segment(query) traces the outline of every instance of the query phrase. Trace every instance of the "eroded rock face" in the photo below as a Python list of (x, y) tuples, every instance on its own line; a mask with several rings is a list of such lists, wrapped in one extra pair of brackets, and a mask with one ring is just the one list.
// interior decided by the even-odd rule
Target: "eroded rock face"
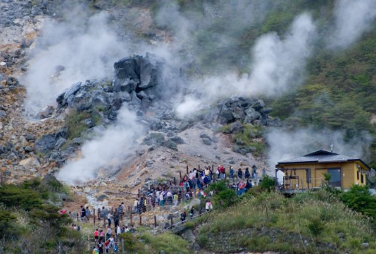
[[(217, 104), (218, 111), (218, 120), (220, 124), (230, 124), (239, 121), (246, 123), (253, 124), (261, 126), (272, 126), (276, 127), (281, 126), (279, 118), (272, 118), (268, 115), (272, 112), (272, 108), (265, 108), (265, 103), (261, 99), (255, 98), (236, 97), (232, 97), (222, 101)], [(237, 131), (237, 127), (233, 130)]]

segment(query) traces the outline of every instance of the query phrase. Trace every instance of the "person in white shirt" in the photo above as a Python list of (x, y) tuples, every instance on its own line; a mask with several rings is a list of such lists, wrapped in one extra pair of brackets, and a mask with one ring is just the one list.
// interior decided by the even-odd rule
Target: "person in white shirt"
[(164, 199), (163, 192), (161, 192), (159, 196), (160, 204), (161, 207), (165, 206), (164, 205)]
[(205, 206), (206, 211), (208, 212), (213, 209), (212, 203), (208, 200), (207, 199)]
[(111, 220), (112, 216), (110, 212), (107, 214), (108, 226), (111, 227)]

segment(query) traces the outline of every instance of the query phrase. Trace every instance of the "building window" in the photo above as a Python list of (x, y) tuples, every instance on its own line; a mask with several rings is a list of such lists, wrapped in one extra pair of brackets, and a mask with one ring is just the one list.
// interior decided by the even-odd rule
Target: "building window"
[(363, 185), (364, 182), (364, 178), (362, 173), (361, 175), (361, 182)]
[(359, 180), (359, 171), (357, 171), (357, 180)]

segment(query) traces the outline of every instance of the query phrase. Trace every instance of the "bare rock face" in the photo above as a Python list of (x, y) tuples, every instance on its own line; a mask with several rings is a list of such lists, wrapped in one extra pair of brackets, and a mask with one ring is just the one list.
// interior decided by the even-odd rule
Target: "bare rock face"
[(270, 126), (277, 127), (281, 126), (280, 120), (277, 118), (272, 118), (268, 115), (272, 112), (272, 108), (265, 108), (265, 104), (263, 100), (256, 98), (232, 97), (219, 102), (217, 105), (218, 109), (218, 118), (219, 123), (224, 124), (230, 124), (239, 121), (246, 123), (253, 124), (261, 126)]
[(18, 164), (26, 168), (27, 169), (29, 169), (33, 167), (39, 167), (40, 165), (40, 164), (37, 158), (31, 157), (29, 157), (29, 158), (21, 160)]

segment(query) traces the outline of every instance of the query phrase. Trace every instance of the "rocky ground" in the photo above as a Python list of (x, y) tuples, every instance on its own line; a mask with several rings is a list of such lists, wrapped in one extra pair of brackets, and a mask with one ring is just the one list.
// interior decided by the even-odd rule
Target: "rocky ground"
[[(228, 98), (188, 119), (181, 119), (174, 116), (173, 107), (166, 98), (166, 92), (179, 92), (176, 83), (167, 82), (174, 76), (163, 76), (163, 68), (169, 68), (170, 75), (180, 75), (177, 67), (166, 66), (164, 59), (152, 55), (129, 57), (119, 55), (119, 60), (115, 65), (115, 75), (113, 80), (89, 81), (73, 84), (71, 88), (57, 98), (57, 104), (47, 108), (39, 114), (39, 119), (30, 120), (25, 117), (24, 101), (26, 92), (23, 84), (18, 81), (28, 70), (28, 61), (31, 57), (38, 33), (46, 17), (52, 18), (59, 17), (59, 11), (53, 1), (29, 1), (1, 0), (0, 7), (3, 14), (0, 18), (0, 131), (0, 160), (1, 170), (6, 172), (8, 182), (16, 183), (32, 177), (42, 177), (48, 173), (56, 173), (69, 159), (81, 157), (80, 148), (90, 136), (99, 128), (105, 128), (116, 121), (118, 111), (124, 104), (138, 115), (138, 120), (147, 126), (147, 130), (127, 159), (127, 163), (119, 166), (113, 171), (99, 171), (98, 179), (79, 186), (71, 186), (74, 192), (93, 206), (116, 205), (121, 201), (132, 201), (139, 188), (154, 181), (168, 181), (179, 178), (179, 172), (185, 174), (186, 168), (223, 165), (237, 167), (257, 165), (260, 171), (266, 167), (262, 158), (253, 157), (253, 148), (242, 145), (234, 146), (229, 135), (218, 131), (221, 126), (228, 125), (230, 134), (242, 131), (242, 122), (263, 127), (279, 125), (279, 121), (268, 116), (271, 110), (265, 106), (264, 102), (256, 98)], [(168, 34), (155, 29), (150, 23), (150, 18), (139, 18), (141, 22), (134, 22), (133, 31), (154, 31), (149, 40), (168, 42), (171, 38)], [(80, 122), (85, 128), (79, 136), (69, 136), (69, 127), (65, 119), (73, 111), (83, 115)], [(150, 17), (150, 11), (142, 9), (134, 9), (133, 13), (140, 17)], [(115, 13), (119, 17), (129, 21), (130, 17)], [(70, 204), (71, 209), (76, 209), (75, 205)], [(107, 6), (97, 6), (99, 10)]]

